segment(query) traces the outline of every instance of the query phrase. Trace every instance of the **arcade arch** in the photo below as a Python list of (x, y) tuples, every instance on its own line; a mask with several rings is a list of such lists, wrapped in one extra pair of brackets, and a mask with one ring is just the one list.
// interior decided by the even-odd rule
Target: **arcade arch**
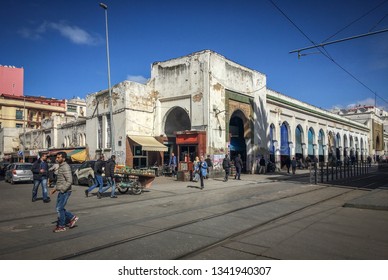
[(238, 109), (232, 113), (229, 122), (229, 133), (230, 137), (229, 141), (230, 145), (230, 158), (233, 160), (239, 153), (243, 162), (243, 170), (244, 172), (247, 160), (247, 141), (250, 137), (250, 125), (248, 119), (242, 111)]

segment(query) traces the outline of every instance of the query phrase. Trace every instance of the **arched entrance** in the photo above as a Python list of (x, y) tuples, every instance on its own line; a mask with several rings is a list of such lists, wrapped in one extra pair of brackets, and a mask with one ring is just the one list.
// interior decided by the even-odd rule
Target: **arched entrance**
[(314, 153), (314, 147), (315, 137), (315, 133), (312, 127), (310, 127), (308, 133), (308, 156), (313, 160), (316, 155)]
[(300, 159), (304, 160), (305, 159), (305, 155), (303, 153), (303, 149), (302, 144), (304, 143), (303, 138), (304, 140), (303, 134), (303, 130), (301, 126), (299, 125), (298, 125), (295, 130), (295, 157), (297, 161)]
[(290, 138), (289, 131), (289, 126), (287, 122), (283, 122), (282, 126), (281, 127), (281, 138), (280, 149), (281, 163), (281, 167), (283, 167), (285, 163), (286, 158), (289, 157), (290, 157), (290, 145), (289, 136)]
[(275, 139), (274, 139), (276, 134), (275, 127), (274, 123), (273, 125), (272, 123), (270, 126), (270, 135), (269, 133), (270, 138), (269, 149), (270, 157), (270, 161), (274, 163), (275, 161)]
[(324, 141), (325, 137), (324, 133), (322, 129), (320, 129), (318, 137), (318, 148), (319, 162), (323, 162), (325, 161), (324, 156), (324, 151), (323, 146), (324, 148), (325, 143)]
[[(166, 145), (168, 147), (168, 151), (164, 153), (164, 162), (168, 163), (171, 152), (177, 153), (176, 141), (176, 131), (182, 131), (191, 130), (191, 121), (187, 111), (180, 107), (175, 107), (170, 109), (170, 111), (166, 115), (164, 129), (164, 133), (168, 139)], [(179, 161), (184, 161), (184, 153), (190, 156), (192, 162), (197, 154), (196, 145), (186, 145), (181, 147), (179, 156), (178, 153), (176, 155)]]
[(240, 154), (243, 162), (243, 167), (242, 171), (244, 172), (246, 171), (245, 167), (247, 158), (247, 149), (245, 135), (246, 131), (249, 126), (248, 120), (245, 116), (242, 111), (238, 110), (232, 114), (229, 122), (230, 150), (230, 157), (233, 161), (237, 155)]
[(336, 162), (336, 156), (335, 152), (336, 146), (336, 141), (334, 136), (332, 132), (330, 131), (328, 135), (328, 161), (331, 162)]

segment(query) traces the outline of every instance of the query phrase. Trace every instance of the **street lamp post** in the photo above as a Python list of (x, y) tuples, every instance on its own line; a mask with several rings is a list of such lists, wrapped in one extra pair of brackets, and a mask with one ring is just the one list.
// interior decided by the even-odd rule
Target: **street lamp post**
[(114, 124), (113, 120), (113, 116), (112, 109), (113, 111), (112, 96), (111, 88), (110, 69), (110, 63), (109, 50), (108, 29), (108, 16), (107, 12), (108, 6), (103, 3), (98, 4), (105, 10), (106, 33), (106, 45), (107, 59), (108, 79), (109, 100), (110, 104), (110, 132), (111, 152), (112, 156), (115, 152), (114, 134), (113, 124)]

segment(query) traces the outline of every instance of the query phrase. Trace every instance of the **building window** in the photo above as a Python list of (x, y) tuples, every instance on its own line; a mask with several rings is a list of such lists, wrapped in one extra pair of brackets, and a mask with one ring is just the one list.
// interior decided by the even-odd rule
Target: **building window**
[(23, 120), (23, 111), (21, 110), (16, 110), (16, 120)]
[(77, 106), (72, 105), (68, 105), (67, 108), (67, 112), (69, 112), (76, 113), (77, 111)]
[(133, 163), (133, 167), (136, 168), (142, 168), (147, 167), (147, 151), (143, 151), (142, 148), (142, 146), (133, 146), (133, 156), (134, 154)]
[(24, 125), (20, 123), (16, 123), (16, 128), (22, 128), (23, 126)]

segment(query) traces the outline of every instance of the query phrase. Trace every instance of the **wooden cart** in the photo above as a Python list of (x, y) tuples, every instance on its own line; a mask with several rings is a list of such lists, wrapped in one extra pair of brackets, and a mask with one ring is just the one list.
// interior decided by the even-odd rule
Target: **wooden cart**
[(144, 189), (150, 188), (155, 178), (155, 174), (151, 172), (144, 172), (143, 174), (140, 172), (133, 173), (131, 172), (123, 172), (117, 171), (119, 172), (115, 172), (115, 178), (116, 186), (119, 192), (123, 194), (128, 192), (129, 188), (133, 194), (138, 195), (142, 193)]

